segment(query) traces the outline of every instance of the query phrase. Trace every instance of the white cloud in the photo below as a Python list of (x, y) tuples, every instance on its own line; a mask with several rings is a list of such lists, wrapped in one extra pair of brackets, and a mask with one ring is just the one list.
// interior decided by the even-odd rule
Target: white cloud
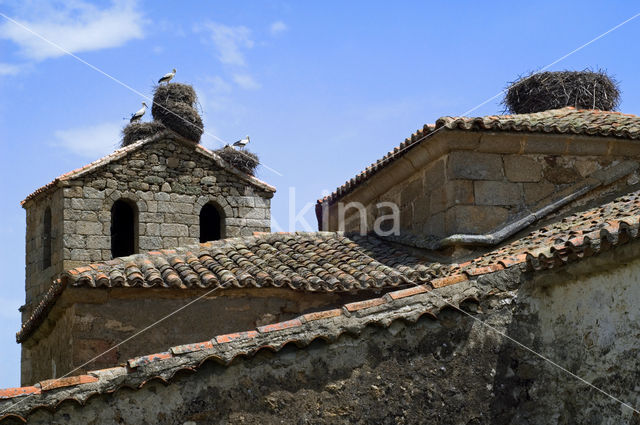
[(246, 62), (243, 50), (252, 48), (254, 43), (251, 37), (251, 32), (247, 27), (241, 26), (233, 27), (218, 23), (210, 22), (203, 25), (203, 28), (210, 31), (211, 40), (216, 48), (219, 61), (226, 65), (245, 66)]
[(219, 76), (210, 77), (206, 78), (206, 82), (207, 82), (212, 93), (219, 94), (225, 93), (230, 93), (232, 88), (231, 85)]
[(17, 74), (21, 71), (21, 67), (17, 65), (6, 63), (4, 63), (0, 62), (0, 76), (16, 75)]
[[(82, 0), (63, 3), (56, 8), (45, 6), (30, 11), (32, 18), (16, 19), (20, 23), (50, 41), (73, 53), (90, 51), (121, 46), (130, 40), (142, 38), (144, 21), (142, 14), (138, 11), (134, 0), (114, 0), (109, 7), (101, 8)], [(21, 54), (30, 59), (38, 61), (50, 58), (60, 57), (65, 53), (28, 31), (11, 22), (0, 23), (0, 39), (9, 39), (19, 46)]]
[(64, 130), (58, 130), (54, 134), (58, 142), (55, 144), (64, 148), (78, 155), (82, 156), (95, 158), (103, 156), (113, 151), (118, 147), (121, 137), (122, 124), (109, 122), (91, 126), (87, 126)]
[(270, 33), (274, 36), (286, 31), (288, 27), (284, 22), (280, 21), (276, 21), (271, 24), (269, 29)]
[(234, 82), (240, 87), (244, 89), (249, 90), (257, 89), (261, 87), (259, 83), (255, 81), (251, 75), (247, 74), (235, 74), (233, 77)]

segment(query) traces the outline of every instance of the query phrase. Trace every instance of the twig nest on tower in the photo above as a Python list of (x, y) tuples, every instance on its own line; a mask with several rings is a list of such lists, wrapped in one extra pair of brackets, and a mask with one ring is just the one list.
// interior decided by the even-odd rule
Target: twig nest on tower
[(166, 129), (164, 125), (157, 121), (152, 121), (150, 122), (135, 122), (128, 125), (123, 129), (123, 139), (121, 145), (121, 147), (127, 146), (140, 140), (148, 138)]
[(188, 85), (177, 83), (164, 84), (157, 87), (153, 99), (152, 114), (155, 120), (159, 121), (167, 127), (182, 136), (197, 143), (199, 142), (203, 131), (203, 124), (200, 115), (194, 106), (197, 99), (196, 93), (192, 87)]
[(503, 102), (506, 111), (515, 114), (532, 113), (572, 106), (578, 109), (595, 109), (609, 111), (616, 109), (619, 103), (620, 94), (617, 82), (603, 71), (595, 71), (586, 70), (578, 71), (541, 72), (524, 77), (510, 84)]
[(259, 158), (256, 154), (244, 149), (236, 149), (230, 146), (226, 146), (217, 150), (213, 151), (218, 154), (221, 158), (241, 171), (253, 176), (257, 167), (259, 164)]

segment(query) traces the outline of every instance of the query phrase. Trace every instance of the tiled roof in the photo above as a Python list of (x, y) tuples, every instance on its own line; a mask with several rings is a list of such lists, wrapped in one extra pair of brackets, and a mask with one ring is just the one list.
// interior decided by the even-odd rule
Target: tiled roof
[(338, 188), (331, 194), (319, 200), (318, 202), (333, 202), (350, 192), (362, 183), (420, 143), (426, 142), (434, 134), (443, 130), (488, 131), (564, 134), (610, 137), (635, 140), (640, 139), (640, 117), (634, 115), (617, 112), (594, 110), (578, 110), (572, 107), (568, 107), (560, 109), (544, 111), (536, 113), (512, 115), (498, 115), (479, 117), (440, 117), (433, 126), (426, 125), (411, 136), (393, 150)]
[(191, 247), (140, 254), (75, 269), (65, 273), (52, 285), (43, 300), (17, 334), (18, 343), (25, 340), (41, 323), (67, 285), (78, 287), (150, 287), (186, 289), (190, 288), (286, 286), (292, 289), (310, 291), (347, 291), (374, 288), (390, 288), (410, 283), (420, 283), (435, 278), (445, 278), (453, 276), (475, 276), (525, 263), (529, 269), (548, 269), (585, 256), (589, 256), (637, 237), (640, 218), (640, 191), (625, 195), (605, 204), (558, 219), (526, 234), (517, 235), (498, 247), (461, 263), (436, 261), (427, 256), (419, 257), (419, 251), (379, 239), (375, 236), (346, 235), (329, 232), (278, 234), (269, 234), (211, 242)]
[[(30, 200), (58, 185), (60, 182), (69, 181), (82, 176), (126, 156), (130, 153), (137, 150), (146, 145), (155, 141), (163, 139), (170, 139), (193, 146), (193, 142), (187, 141), (180, 137), (170, 130), (165, 130), (151, 137), (120, 148), (109, 154), (80, 168), (73, 170), (55, 178), (53, 181), (37, 189), (26, 197), (20, 204), (23, 205)], [(228, 163), (215, 153), (199, 144), (195, 144), (195, 151), (214, 161), (222, 168), (227, 169), (246, 181), (263, 190), (271, 192), (275, 192), (275, 188), (260, 180), (239, 170)]]
[(349, 238), (341, 234), (327, 232), (309, 233), (300, 232), (288, 234), (261, 234), (257, 236), (233, 238), (182, 248), (144, 253), (81, 267), (62, 273), (49, 289), (44, 298), (24, 324), (17, 336), (19, 343), (26, 338), (40, 325), (66, 286), (95, 288), (106, 287), (173, 288), (178, 289), (200, 288), (259, 287), (288, 287), (295, 290), (324, 292), (347, 291), (397, 286), (437, 275), (440, 268), (422, 264), (405, 250), (391, 247), (388, 243), (377, 239), (358, 236)]
[[(83, 405), (91, 397), (98, 394), (111, 394), (122, 388), (139, 390), (152, 380), (159, 379), (167, 384), (180, 371), (196, 371), (207, 361), (214, 361), (223, 365), (230, 365), (235, 358), (254, 355), (262, 350), (277, 352), (290, 343), (304, 348), (317, 339), (334, 341), (345, 333), (358, 334), (372, 323), (386, 328), (398, 319), (414, 322), (424, 315), (436, 319), (441, 310), (449, 305), (458, 306), (470, 299), (477, 301), (498, 290), (464, 278), (456, 279), (431, 279), (429, 283), (387, 293), (382, 297), (344, 305), (340, 308), (304, 314), (294, 319), (232, 334), (218, 335), (207, 341), (173, 347), (164, 352), (134, 358), (121, 365), (107, 369), (91, 371), (84, 375), (42, 381), (30, 386), (0, 390), (0, 422), (11, 418), (26, 421), (30, 413), (43, 407), (54, 412), (65, 400)], [(455, 290), (448, 287), (457, 283)]]
[[(130, 359), (125, 365), (58, 380), (43, 381), (32, 386), (0, 390), (0, 412), (20, 401), (0, 418), (26, 418), (31, 411), (41, 407), (56, 408), (63, 400), (73, 400), (82, 403), (95, 394), (111, 393), (123, 387), (138, 389), (154, 378), (167, 382), (180, 370), (196, 370), (208, 359), (227, 365), (236, 357), (252, 355), (263, 349), (278, 351), (290, 342), (304, 348), (318, 337), (331, 342), (346, 332), (357, 333), (370, 324), (386, 326), (399, 319), (414, 321), (424, 314), (437, 318), (440, 309), (448, 305), (456, 306), (470, 298), (477, 300), (495, 292), (510, 289), (477, 283), (478, 277), (496, 272), (545, 270), (583, 259), (639, 238), (640, 216), (640, 190), (620, 197), (602, 205), (559, 218), (525, 235), (517, 235), (512, 241), (463, 263), (444, 264), (408, 255), (404, 249), (379, 240), (372, 236), (354, 236), (350, 238), (332, 233), (267, 234), (250, 238), (241, 238), (201, 245), (201, 257), (212, 257), (205, 267), (215, 269), (216, 276), (231, 270), (236, 277), (227, 282), (241, 282), (246, 278), (238, 278), (248, 269), (254, 270), (254, 279), (244, 280), (249, 284), (273, 284), (269, 279), (256, 277), (262, 268), (290, 273), (286, 282), (294, 282), (292, 268), (303, 278), (298, 282), (310, 282), (313, 277), (323, 275), (325, 284), (293, 286), (310, 290), (331, 290), (351, 280), (341, 274), (346, 273), (356, 277), (355, 270), (370, 276), (370, 284), (403, 282), (410, 287), (386, 293), (382, 297), (346, 304), (341, 308), (305, 314), (294, 319), (237, 333), (216, 336), (210, 340), (171, 348), (165, 352)], [(184, 258), (190, 250), (183, 249), (119, 259), (112, 267), (138, 268), (148, 258)], [(252, 249), (259, 250), (261, 258), (272, 252), (272, 247), (284, 253), (281, 267), (257, 265)], [(67, 274), (75, 277), (75, 284), (90, 285), (102, 266), (90, 266), (85, 270)], [(163, 270), (172, 270), (184, 279), (192, 274), (186, 270), (194, 263), (169, 261)], [(142, 284), (144, 278), (132, 275), (131, 285)], [(494, 278), (491, 285), (505, 285), (503, 281)], [(333, 286), (328, 284), (330, 275), (335, 278)], [(127, 285), (123, 279), (118, 285)]]

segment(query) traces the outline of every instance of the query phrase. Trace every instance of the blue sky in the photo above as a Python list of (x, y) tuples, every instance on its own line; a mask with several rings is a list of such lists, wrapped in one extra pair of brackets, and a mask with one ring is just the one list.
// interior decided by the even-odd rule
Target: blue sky
[[(312, 205), (324, 191), (331, 191), (396, 145), (425, 123), (433, 123), (440, 116), (461, 114), (493, 96), (521, 74), (542, 68), (640, 11), (635, 2), (546, 1), (536, 2), (314, 2), (259, 1), (251, 2), (162, 2), (126, 0), (91, 2), (80, 0), (57, 2), (0, 0), (0, 11), (26, 25), (119, 80), (150, 97), (154, 81), (174, 67), (178, 70), (175, 81), (193, 84), (198, 93), (206, 131), (229, 143), (251, 134), (251, 149), (277, 174), (262, 166), (258, 177), (279, 188), (272, 205), (274, 230), (309, 230), (317, 227)], [(110, 153), (119, 143), (119, 132), (144, 99), (0, 17), (0, 271), (0, 388), (19, 385), (19, 348), (13, 337), (21, 322), (17, 309), (24, 301), (24, 249), (25, 215), (18, 203), (30, 192), (61, 174)], [(640, 79), (636, 78), (640, 17), (551, 67), (561, 69), (605, 68), (621, 82), (623, 112), (640, 114)], [(473, 115), (497, 114), (502, 110), (498, 99), (474, 111)], [(202, 144), (213, 149), (221, 145), (215, 138), (205, 134)], [(295, 208), (289, 208), (295, 194)]]

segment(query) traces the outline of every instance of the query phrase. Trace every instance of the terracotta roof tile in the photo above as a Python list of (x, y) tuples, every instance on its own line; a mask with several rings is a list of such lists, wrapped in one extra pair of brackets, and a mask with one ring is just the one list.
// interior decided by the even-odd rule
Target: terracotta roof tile
[(561, 109), (551, 110), (530, 114), (508, 115), (496, 115), (480, 117), (442, 117), (436, 121), (435, 126), (426, 125), (380, 159), (336, 189), (334, 192), (318, 201), (318, 208), (321, 203), (326, 202), (332, 203), (353, 190), (381, 170), (421, 143), (427, 143), (430, 137), (437, 132), (449, 130), (476, 131), (499, 131), (537, 133), (586, 135), (636, 140), (640, 139), (640, 117), (634, 115), (617, 112), (593, 110), (578, 110), (572, 107), (567, 107)]
[[(300, 347), (308, 346), (317, 338), (333, 341), (344, 333), (356, 332), (371, 323), (387, 327), (395, 320), (401, 319), (411, 321), (425, 314), (435, 318), (438, 311), (448, 304), (456, 305), (484, 288), (470, 286), (464, 290), (464, 297), (454, 295), (448, 299), (421, 291), (386, 301), (380, 298), (344, 305), (345, 309), (355, 309), (360, 314), (346, 316), (341, 314), (342, 309), (335, 309), (307, 314), (295, 319), (265, 326), (255, 330), (216, 336), (212, 339), (217, 343), (206, 342), (173, 347), (170, 351), (138, 357), (128, 361), (128, 367), (118, 367), (93, 371), (86, 375), (44, 381), (39, 384), (50, 389), (65, 387), (65, 392), (48, 391), (41, 393), (37, 387), (28, 387), (0, 390), (0, 408), (9, 410), (1, 420), (9, 416), (26, 420), (32, 411), (44, 407), (55, 410), (63, 400), (76, 400), (82, 404), (88, 398), (94, 395), (112, 393), (122, 387), (138, 390), (156, 378), (168, 383), (180, 370), (196, 371), (208, 359), (217, 359), (222, 364), (229, 365), (236, 357), (253, 355), (263, 349), (279, 352), (286, 344), (294, 343)], [(370, 307), (383, 304), (396, 311), (391, 321)], [(25, 402), (15, 403), (12, 398), (31, 394), (31, 399), (20, 398)], [(80, 386), (89, 383), (94, 385), (88, 389)], [(2, 394), (5, 399), (3, 405)]]
[(17, 335), (18, 341), (23, 341), (38, 327), (67, 285), (92, 288), (106, 287), (204, 288), (257, 287), (272, 286), (315, 292), (355, 291), (365, 289), (390, 288), (429, 282), (434, 288), (460, 282), (472, 277), (516, 266), (537, 270), (552, 268), (590, 256), (638, 237), (640, 202), (640, 190), (625, 195), (605, 204), (558, 219), (526, 234), (517, 236), (498, 247), (461, 264), (445, 264), (418, 258), (398, 244), (392, 244), (374, 236), (346, 235), (332, 232), (270, 234), (225, 240), (151, 254), (141, 254), (83, 268), (67, 272), (54, 282), (42, 301)]
[(373, 238), (355, 236), (350, 238), (341, 234), (325, 232), (321, 233), (297, 233), (271, 234), (229, 239), (183, 248), (120, 258), (90, 267), (80, 267), (63, 273), (53, 284), (30, 318), (24, 323), (17, 340), (22, 341), (38, 326), (67, 286), (92, 288), (113, 287), (171, 288), (178, 289), (203, 288), (285, 287), (295, 290), (318, 292), (339, 292), (388, 287), (395, 287), (430, 278), (438, 274), (438, 270), (421, 263), (402, 249), (390, 247), (386, 242)]

